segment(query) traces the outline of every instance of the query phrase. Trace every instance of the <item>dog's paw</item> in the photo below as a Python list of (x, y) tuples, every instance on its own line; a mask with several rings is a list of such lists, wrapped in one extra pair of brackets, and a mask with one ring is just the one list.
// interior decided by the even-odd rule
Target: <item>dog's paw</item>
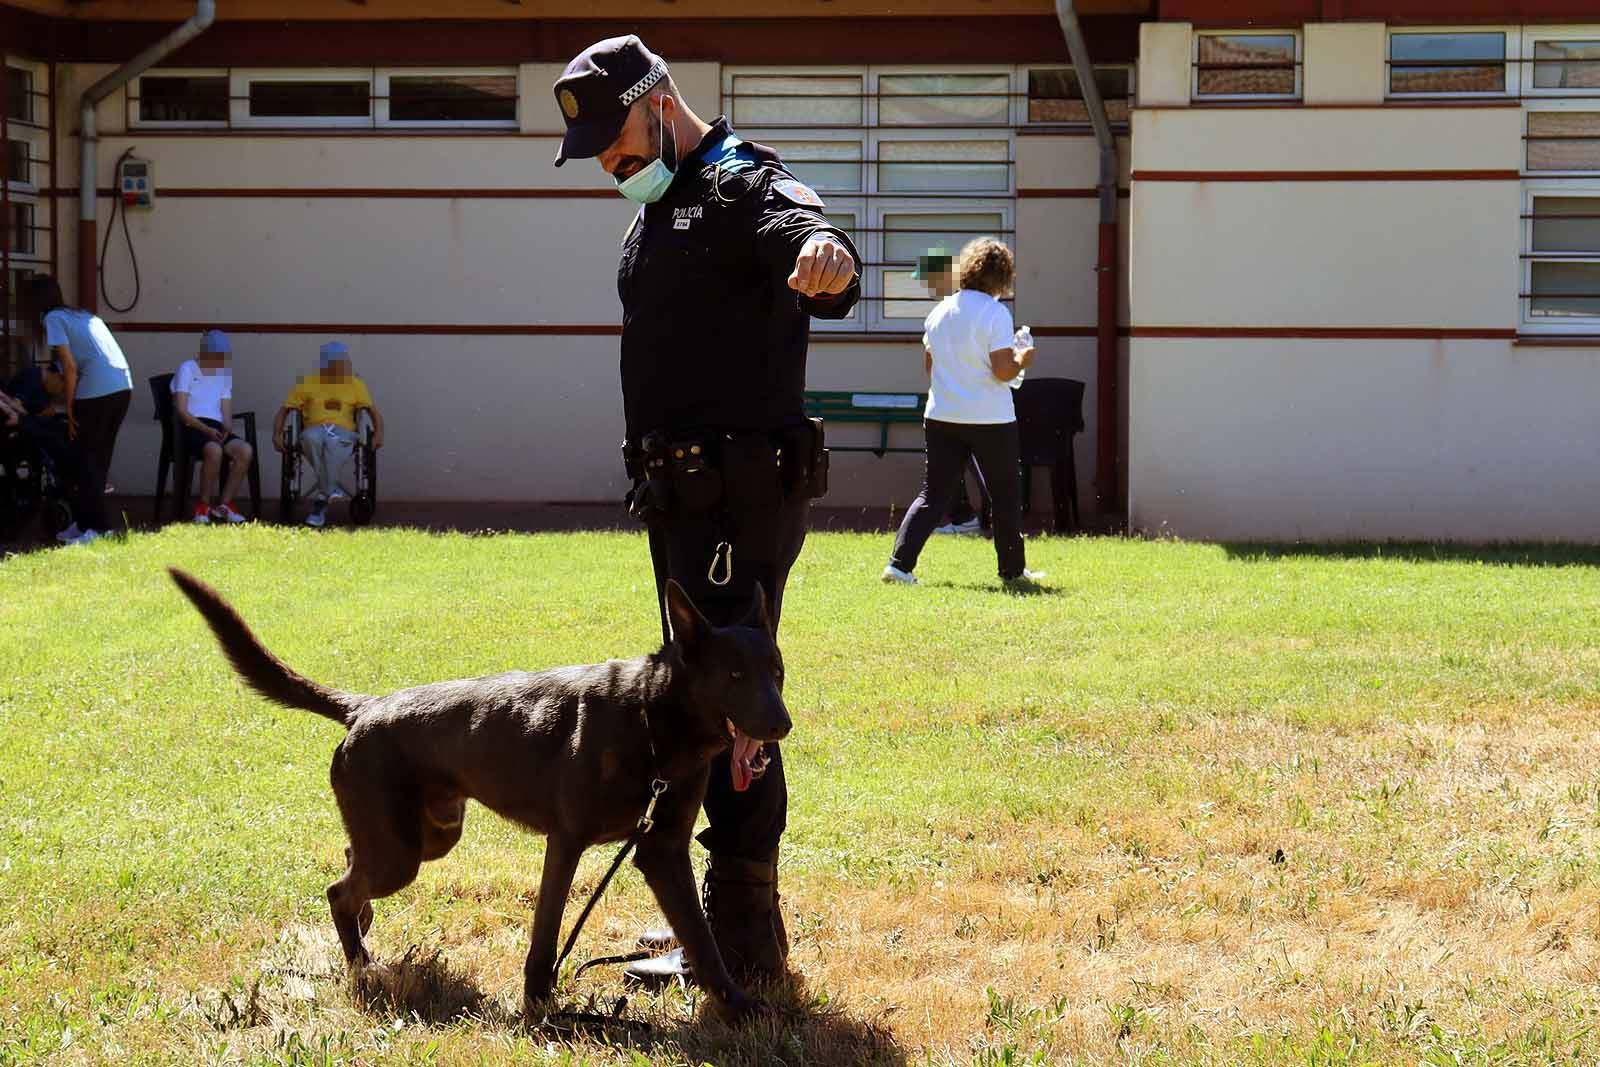
[(744, 1025), (772, 1015), (772, 1007), (762, 998), (749, 994), (737, 987), (732, 987), (713, 1001), (718, 1015), (730, 1025)]

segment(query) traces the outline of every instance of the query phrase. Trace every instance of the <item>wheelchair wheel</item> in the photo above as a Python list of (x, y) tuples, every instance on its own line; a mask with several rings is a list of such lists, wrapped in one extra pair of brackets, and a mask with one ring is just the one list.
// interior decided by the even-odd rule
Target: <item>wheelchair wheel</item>
[(43, 512), (46, 535), (53, 538), (57, 533), (65, 530), (73, 524), (74, 518), (71, 507), (66, 500), (58, 498), (48, 501)]
[(291, 437), (281, 455), (280, 510), (280, 521), (286, 524), (293, 523), (300, 495), (300, 466), (301, 458), (297, 437)]
[(377, 481), (376, 450), (364, 442), (357, 451), (357, 490), (350, 503), (350, 515), (353, 525), (362, 526), (369, 524), (374, 516), (376, 508), (376, 491)]

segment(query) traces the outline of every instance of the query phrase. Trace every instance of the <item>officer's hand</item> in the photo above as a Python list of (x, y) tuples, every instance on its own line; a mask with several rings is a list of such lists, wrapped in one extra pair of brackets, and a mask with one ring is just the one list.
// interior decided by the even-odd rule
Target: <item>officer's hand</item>
[(843, 293), (856, 276), (857, 266), (852, 254), (836, 239), (826, 235), (817, 235), (808, 240), (797, 258), (794, 270), (786, 281), (789, 287), (808, 297)]

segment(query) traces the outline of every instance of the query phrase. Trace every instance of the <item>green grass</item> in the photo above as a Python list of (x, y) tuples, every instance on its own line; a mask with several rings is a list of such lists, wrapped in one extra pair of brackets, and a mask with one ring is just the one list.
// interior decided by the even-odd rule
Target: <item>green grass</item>
[[(1028, 562), (1050, 576), (1035, 596), (1002, 591), (987, 541), (940, 538), (927, 550), (915, 590), (877, 584), (888, 536), (814, 534), (789, 584), (783, 635), (795, 734), (785, 747), (792, 801), (782, 869), (803, 986), (777, 994), (804, 1017), (742, 1034), (694, 1021), (683, 995), (633, 996), (629, 1012), (656, 1025), (639, 1043), (526, 1029), (512, 1016), (542, 845), (477, 808), (460, 848), (379, 909), (373, 945), (384, 959), (419, 953), (388, 1001), (342, 983), (322, 891), (341, 866), (342, 841), (325, 776), (337, 728), (246, 695), (161, 567), (179, 564), (222, 590), (274, 651), (313, 679), (372, 693), (424, 681), (641, 654), (659, 637), (644, 539), (624, 533), (483, 537), (178, 527), (119, 543), (15, 556), (0, 572), (0, 1063), (753, 1063), (1527, 1064), (1600, 1062), (1600, 747), (1593, 716), (1600, 703), (1600, 555), (1582, 550), (1276, 549), (1097, 539), (1031, 541)], [(623, 874), (586, 932), (578, 956), (620, 950), (652, 905), (633, 872)], [(613, 973), (565, 987), (571, 1001), (621, 993)], [(589, 855), (574, 892), (590, 890), (610, 857)]]

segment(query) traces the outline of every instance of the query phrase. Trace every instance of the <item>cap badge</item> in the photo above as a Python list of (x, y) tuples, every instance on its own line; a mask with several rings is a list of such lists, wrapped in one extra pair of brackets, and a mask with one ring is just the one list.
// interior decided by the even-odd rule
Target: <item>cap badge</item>
[(570, 89), (562, 89), (558, 95), (558, 99), (563, 112), (568, 119), (577, 119), (579, 112), (579, 104), (577, 99)]

